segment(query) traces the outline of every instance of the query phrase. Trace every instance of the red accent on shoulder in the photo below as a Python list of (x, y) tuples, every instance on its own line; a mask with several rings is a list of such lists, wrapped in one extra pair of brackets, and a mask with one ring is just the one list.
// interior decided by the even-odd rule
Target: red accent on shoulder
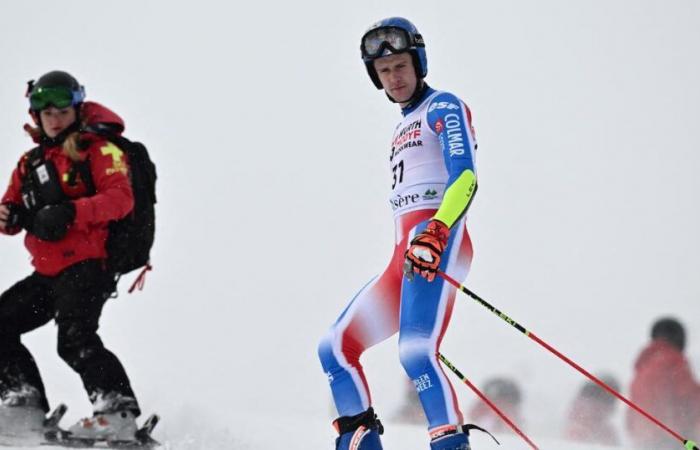
[(124, 131), (125, 127), (123, 119), (113, 111), (98, 103), (89, 101), (83, 103), (81, 113), (83, 122), (87, 125), (91, 125), (100, 123), (105, 124), (115, 125), (119, 128), (120, 133)]
[(470, 125), (471, 125), (472, 119), (472, 114), (470, 109), (467, 105), (466, 103), (462, 102), (467, 114), (467, 119)]

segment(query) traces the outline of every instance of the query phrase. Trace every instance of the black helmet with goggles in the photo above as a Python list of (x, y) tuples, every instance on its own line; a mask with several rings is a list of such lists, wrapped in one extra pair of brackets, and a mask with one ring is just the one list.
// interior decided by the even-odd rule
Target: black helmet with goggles
[(30, 105), (30, 110), (37, 112), (52, 106), (61, 109), (71, 106), (76, 106), (83, 102), (85, 98), (85, 89), (73, 76), (66, 72), (60, 71), (53, 71), (43, 75), (36, 81), (32, 80), (28, 82), (26, 97), (27, 95)]

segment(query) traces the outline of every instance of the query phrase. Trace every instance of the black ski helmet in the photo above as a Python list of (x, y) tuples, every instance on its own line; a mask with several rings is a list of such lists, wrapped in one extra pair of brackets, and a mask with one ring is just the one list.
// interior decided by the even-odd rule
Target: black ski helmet
[(684, 349), (686, 340), (684, 327), (677, 319), (670, 317), (665, 317), (656, 321), (652, 326), (651, 335), (652, 339), (663, 339), (670, 343), (681, 351)]
[[(31, 80), (28, 83), (26, 95), (30, 102), (30, 111), (38, 111), (52, 103), (51, 97), (42, 98), (42, 95), (52, 90), (62, 90), (67, 93), (66, 101), (72, 106), (76, 106), (83, 102), (85, 98), (85, 89), (72, 75), (64, 71), (55, 70), (42, 75), (37, 81)], [(55, 105), (64, 107), (70, 105)]]

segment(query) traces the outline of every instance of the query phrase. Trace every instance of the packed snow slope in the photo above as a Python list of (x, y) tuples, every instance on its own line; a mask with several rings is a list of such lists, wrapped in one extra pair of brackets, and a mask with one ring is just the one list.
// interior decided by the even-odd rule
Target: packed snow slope
[[(410, 0), (336, 2), (259, 0), (245, 5), (207, 0), (195, 2), (125, 1), (116, 3), (32, 1), (3, 3), (0, 12), (0, 105), (0, 180), (7, 180), (21, 153), (32, 146), (21, 127), (28, 119), (25, 82), (55, 68), (71, 71), (86, 87), (88, 98), (105, 104), (125, 117), (128, 137), (145, 142), (158, 166), (158, 230), (146, 290), (129, 296), (125, 291), (134, 275), (125, 277), (120, 297), (106, 305), (99, 333), (124, 363), (144, 411), (163, 415), (155, 435), (175, 448), (331, 449), (329, 391), (315, 353), (318, 340), (360, 286), (385, 267), (392, 249), (393, 226), (389, 204), (389, 139), (400, 112), (370, 81), (359, 58), (359, 37), (374, 20), (394, 15), (411, 17), (426, 39), (430, 70), (427, 80), (434, 88), (450, 90), (470, 104), (479, 145), (477, 153), (479, 189), (468, 216), (476, 256), (466, 285), (589, 370), (614, 373), (626, 391), (636, 354), (646, 342), (650, 324), (660, 315), (673, 314), (690, 326), (700, 314), (700, 208), (696, 207), (700, 183), (700, 59), (700, 3), (694, 0), (652, 1), (516, 1), (422, 2)], [(474, 302), (460, 295), (441, 351), (476, 385), (495, 375), (515, 377), (524, 393), (525, 430), (545, 448), (567, 448), (557, 441), (583, 377)], [(50, 401), (70, 403), (66, 425), (91, 412), (79, 379), (56, 355), (56, 329), (52, 323), (24, 337), (43, 374)], [(401, 404), (405, 380), (394, 337), (362, 357), (378, 414), (387, 420)], [(0, 237), (0, 291), (31, 272), (20, 237)], [(428, 448), (422, 430), (390, 427), (386, 435), (387, 448)], [(695, 368), (700, 362), (700, 336), (690, 327), (688, 354)], [(463, 385), (456, 385), (465, 411), (476, 399)], [(488, 438), (475, 437), (475, 449), (495, 448)], [(623, 437), (624, 408), (618, 404), (615, 421)]]
[[(243, 450), (274, 449), (299, 450), (334, 448), (334, 431), (320, 420), (307, 417), (290, 416), (271, 424), (268, 417), (261, 415), (243, 415), (233, 414), (229, 417), (236, 420), (236, 428), (219, 426), (214, 426), (210, 423), (204, 423), (197, 417), (191, 418), (185, 426), (159, 433), (161, 438), (163, 450), (195, 450), (218, 449)], [(386, 450), (399, 450), (424, 449), (428, 448), (427, 435), (421, 426), (386, 423), (389, 427), (381, 439)], [(473, 432), (470, 441), (473, 450), (531, 450), (530, 446), (521, 438), (511, 434), (496, 434), (500, 446), (489, 437), (479, 432)], [(595, 446), (567, 442), (555, 439), (536, 436), (528, 436), (542, 450), (605, 450), (613, 447)], [(300, 434), (300, 429), (313, 429), (318, 431), (306, 435)], [(46, 450), (45, 445), (36, 447), (20, 447), (25, 449)], [(625, 450), (620, 447), (614, 447), (619, 450)]]

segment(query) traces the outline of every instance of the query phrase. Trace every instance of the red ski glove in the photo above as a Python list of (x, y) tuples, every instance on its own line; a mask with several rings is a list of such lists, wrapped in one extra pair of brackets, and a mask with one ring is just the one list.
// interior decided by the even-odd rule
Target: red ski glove
[(431, 220), (424, 231), (414, 237), (409, 248), (405, 254), (404, 274), (411, 280), (413, 277), (413, 272), (417, 273), (425, 278), (429, 281), (433, 281), (440, 264), (442, 252), (445, 250), (448, 242), (450, 230), (445, 224), (437, 220)]

